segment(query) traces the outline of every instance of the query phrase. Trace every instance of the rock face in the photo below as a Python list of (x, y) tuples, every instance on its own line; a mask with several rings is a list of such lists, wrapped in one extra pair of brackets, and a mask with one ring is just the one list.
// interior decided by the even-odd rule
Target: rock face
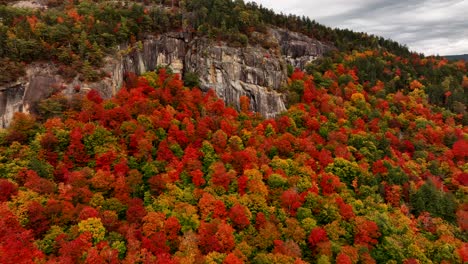
[(20, 83), (16, 83), (9, 86), (4, 87), (0, 92), (0, 116), (1, 114), (0, 123), (0, 127), (6, 127), (9, 123), (13, 116), (15, 112), (23, 112), (23, 96), (25, 91), (25, 87)]
[(273, 117), (278, 113), (286, 109), (281, 94), (273, 90), (279, 88), (286, 80), (286, 73), (285, 66), (281, 58), (273, 56), (271, 52), (258, 47), (234, 48), (222, 45), (213, 45), (204, 39), (198, 39), (193, 42), (185, 57), (186, 71), (195, 72), (200, 78), (202, 89), (214, 89), (219, 97), (227, 103), (239, 107), (239, 102), (238, 98), (243, 95), (250, 97), (252, 110), (262, 113), (265, 117)]
[(294, 67), (303, 69), (307, 63), (316, 59), (324, 53), (332, 49), (329, 45), (326, 45), (321, 42), (299, 33), (277, 28), (278, 29), (271, 29), (270, 31), (273, 36), (277, 39), (281, 49), (281, 53), (286, 62)]
[(213, 88), (219, 97), (223, 99), (228, 105), (239, 107), (239, 97), (246, 94), (251, 100), (251, 109), (268, 118), (273, 117), (286, 109), (283, 95), (277, 91), (287, 80), (286, 65), (290, 64), (295, 67), (303, 68), (308, 63), (333, 48), (301, 34), (281, 29), (270, 29), (267, 37), (269, 41), (276, 44), (278, 48), (267, 49), (257, 46), (250, 46), (243, 48), (235, 48), (222, 43), (216, 43), (205, 38), (193, 38), (190, 33), (176, 32), (171, 32), (158, 36), (148, 36), (139, 47), (130, 48), (124, 45), (120, 47), (116, 56), (110, 56), (105, 59), (104, 71), (108, 73), (109, 77), (94, 83), (81, 83), (77, 77), (71, 81), (65, 81), (57, 72), (56, 66), (52, 64), (32, 64), (27, 67), (25, 77), (21, 78), (15, 83), (0, 87), (0, 127), (7, 127), (14, 113), (18, 111), (29, 112), (33, 103), (50, 95), (54, 89), (60, 88), (66, 94), (74, 94), (74, 87), (80, 86), (82, 91), (93, 89), (100, 91), (101, 95), (107, 99), (116, 93), (123, 83), (125, 73), (132, 72), (138, 74), (153, 70), (159, 65), (166, 65), (172, 68), (174, 72), (183, 74), (189, 72), (196, 73), (200, 78), (200, 88), (205, 91)]
[(133, 48), (123, 45), (119, 47), (118, 56), (114, 56), (106, 58), (106, 62), (103, 70), (109, 73), (111, 77), (98, 82), (85, 85), (85, 87), (99, 90), (103, 97), (108, 98), (116, 94), (123, 82), (125, 74), (131, 72), (139, 75), (153, 70), (159, 65), (169, 66), (175, 73), (183, 73), (184, 69), (184, 59), (188, 43), (190, 39), (190, 35), (186, 33), (171, 32), (158, 37), (148, 36), (142, 43), (141, 47)]
[(26, 77), (22, 78), (17, 82), (0, 88), (0, 127), (4, 127), (8, 126), (15, 112), (29, 112), (33, 103), (39, 100), (50, 96), (51, 92), (55, 89), (57, 84), (61, 83), (61, 77), (53, 73), (57, 71), (50, 65), (36, 64), (33, 66), (27, 67), (26, 72)]

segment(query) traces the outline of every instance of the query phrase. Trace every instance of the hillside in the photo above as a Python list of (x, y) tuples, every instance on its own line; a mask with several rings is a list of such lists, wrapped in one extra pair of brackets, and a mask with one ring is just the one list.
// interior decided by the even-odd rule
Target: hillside
[[(78, 5), (37, 11), (26, 19), (22, 16), (23, 9), (5, 8), (5, 14), (10, 14), (10, 28), (4, 27), (7, 37), (5, 41), (4, 85), (0, 85), (2, 99), (0, 103), (0, 126), (4, 127), (8, 126), (15, 111), (37, 113), (37, 102), (58, 90), (67, 95), (96, 88), (104, 98), (109, 98), (116, 93), (129, 73), (141, 74), (158, 68), (162, 66), (169, 67), (175, 72), (183, 74), (183, 78), (189, 82), (196, 82), (204, 92), (212, 88), (227, 104), (239, 106), (238, 97), (248, 95), (252, 102), (251, 108), (267, 117), (273, 117), (286, 109), (284, 97), (278, 90), (287, 82), (287, 66), (303, 68), (306, 64), (334, 48), (329, 42), (321, 41), (303, 34), (261, 23), (255, 19), (256, 26), (245, 27), (238, 17), (242, 13), (249, 16), (249, 6), (238, 4), (237, 12), (229, 15), (226, 8), (218, 11), (211, 7), (210, 14), (220, 13), (223, 17), (236, 16), (228, 32), (222, 31), (214, 21), (201, 24), (194, 19), (202, 15), (191, 9), (203, 7), (187, 5), (171, 8), (161, 5), (142, 5), (134, 2), (131, 7), (112, 3), (114, 9), (109, 10), (109, 3), (82, 3)], [(24, 58), (14, 57), (18, 53), (15, 47), (23, 41), (18, 38), (18, 32), (24, 32), (31, 44), (43, 46), (48, 52), (29, 56), (25, 55), (26, 47), (20, 47)], [(57, 25), (62, 26), (63, 40), (57, 42), (47, 38)], [(34, 20), (43, 29), (31, 32), (31, 24), (15, 24), (15, 20)], [(84, 20), (92, 22), (105, 20), (107, 25), (99, 21), (102, 31), (94, 32), (94, 26), (87, 24), (85, 29)], [(162, 20), (169, 19), (172, 15), (178, 19), (168, 27), (159, 28)], [(59, 22), (55, 22), (55, 18), (47, 25), (43, 23), (50, 16), (59, 13)], [(126, 25), (133, 23), (132, 30), (121, 30), (123, 16)], [(151, 26), (143, 27), (141, 13)], [(114, 39), (110, 44), (103, 40), (103, 36)], [(117, 15), (114, 21), (108, 18)], [(235, 41), (238, 36), (242, 41)], [(79, 19), (72, 18), (76, 14)], [(79, 37), (75, 32), (80, 32)]]
[(461, 60), (468, 61), (468, 54), (465, 54), (461, 55), (449, 55), (443, 56), (449, 60), (454, 61)]
[[(228, 107), (212, 93), (204, 94), (196, 88), (186, 88), (178, 75), (169, 75), (163, 70), (133, 80), (114, 98), (103, 101), (95, 90), (84, 97), (76, 96), (71, 102), (59, 94), (41, 103), (41, 122), (26, 114), (17, 114), (10, 128), (2, 134), (2, 160), (1, 169), (2, 206), (0, 255), (14, 263), (26, 259), (55, 261), (61, 263), (85, 262), (212, 263), (331, 263), (382, 263), (392, 259), (399, 263), (436, 262), (461, 263), (467, 260), (466, 227), (467, 145), (467, 128), (458, 124), (456, 115), (432, 110), (420, 85), (413, 83), (413, 91), (383, 94), (384, 84), (379, 82), (368, 91), (363, 90), (353, 69), (341, 65), (318, 78), (296, 70), (290, 77), (290, 89), (303, 88), (302, 99), (279, 118), (266, 120), (248, 110), (248, 98), (243, 96), (240, 112)], [(349, 61), (374, 54), (368, 53), (347, 57)], [(350, 81), (339, 85), (344, 78)]]
[[(305, 18), (280, 15), (256, 5), (242, 1), (147, 1), (129, 5), (117, 1), (112, 9), (104, 2), (64, 3), (60, 1), (47, 1), (48, 10), (28, 10), (0, 5), (0, 36), (5, 36), (2, 56), (4, 72), (12, 73), (4, 83), (17, 83), (35, 65), (49, 75), (50, 59), (61, 72), (52, 78), (85, 78), (68, 94), (63, 87), (54, 87), (49, 95), (31, 106), (31, 113), (15, 113), (9, 127), (0, 131), (0, 263), (247, 263), (466, 263), (468, 259), (468, 113), (468, 67), (467, 63), (412, 53), (398, 43), (362, 33), (330, 29)], [(91, 86), (102, 81), (106, 56), (111, 56), (121, 41), (128, 53), (121, 69), (141, 67), (144, 55), (158, 62), (156, 54), (179, 54), (165, 48), (195, 43), (186, 54), (200, 62), (195, 68), (209, 72), (242, 68), (251, 70), (249, 78), (259, 80), (254, 73), (283, 61), (284, 79), (279, 86), (265, 85), (266, 91), (281, 94), (285, 110), (267, 118), (254, 107), (260, 103), (254, 93), (236, 94), (230, 89), (206, 89), (200, 86), (212, 80), (206, 76), (180, 71), (170, 63), (135, 73), (128, 72), (113, 96)], [(313, 44), (335, 47), (305, 63), (300, 57), (280, 57), (305, 37), (313, 39)], [(217, 93), (222, 90), (236, 98), (238, 104), (230, 104)], [(281, 46), (281, 34), (299, 37)], [(229, 54), (231, 68), (222, 64), (226, 57), (217, 58), (218, 53)], [(31, 53), (22, 48), (12, 52), (19, 44), (32, 45)], [(45, 38), (52, 33), (63, 36), (61, 41)], [(84, 80), (89, 73), (98, 80)], [(265, 40), (277, 39), (276, 46)], [(250, 58), (244, 54), (262, 54)], [(11, 90), (2, 90), (3, 97)]]
[[(404, 45), (376, 36), (339, 29), (331, 29), (305, 17), (278, 14), (254, 3), (227, 0), (209, 1), (192, 0), (188, 1), (127, 2), (95, 1), (66, 2), (62, 1), (39, 1), (32, 5), (35, 9), (22, 8), (28, 1), (8, 1), (6, 5), (0, 5), (0, 87), (0, 126), (7, 127), (15, 111), (37, 114), (36, 103), (59, 90), (68, 95), (88, 89), (97, 89), (105, 99), (115, 95), (127, 73), (131, 72), (139, 74), (156, 69), (161, 65), (168, 66), (182, 74), (184, 79), (201, 79), (200, 86), (204, 91), (214, 88), (217, 94), (229, 104), (239, 106), (238, 96), (247, 95), (251, 100), (251, 108), (268, 117), (274, 116), (283, 111), (288, 103), (279, 92), (285, 84), (287, 71), (297, 67), (304, 69), (305, 65), (335, 49), (346, 53), (370, 50), (386, 51), (404, 59), (414, 56), (425, 57), (410, 52)], [(432, 103), (447, 107), (460, 114), (467, 114), (461, 105), (467, 105), (468, 97), (461, 87), (463, 74), (457, 71), (455, 64), (449, 64), (442, 67), (432, 67), (432, 63), (419, 65), (407, 64), (403, 72), (403, 78), (396, 83), (406, 86), (413, 79), (419, 79), (424, 85)], [(384, 65), (367, 62), (366, 67), (377, 67), (372, 70), (382, 72)], [(446, 91), (457, 95), (445, 101), (443, 95)], [(277, 105), (270, 110), (262, 102), (268, 101)], [(222, 65), (226, 60), (236, 66)]]
[(142, 40), (149, 33), (154, 35), (172, 31), (190, 32), (202, 36), (208, 36), (214, 39), (228, 41), (231, 46), (244, 47), (248, 44), (257, 44), (268, 48), (276, 46), (264, 36), (269, 26), (275, 26), (302, 33), (318, 40), (331, 43), (342, 50), (382, 47), (398, 55), (410, 53), (405, 47), (395, 42), (363, 33), (357, 33), (347, 30), (333, 30), (304, 17), (279, 15), (254, 3), (234, 2), (229, 0), (211, 1), (192, 0), (188, 1), (159, 1), (159, 5), (151, 2), (127, 1), (82, 1), (68, 2), (61, 0), (42, 1), (29, 5), (37, 8), (22, 8), (28, 1), (6, 1), (9, 5), (0, 5), (0, 14), (2, 18), (0, 29), (1, 43), (0, 56), (4, 70), (0, 84), (15, 80), (22, 74), (21, 64), (39, 60), (51, 60), (62, 65), (61, 73), (70, 79), (80, 72), (84, 80), (93, 81), (100, 77), (99, 70), (105, 53), (109, 53), (117, 45), (128, 42), (132, 44)]

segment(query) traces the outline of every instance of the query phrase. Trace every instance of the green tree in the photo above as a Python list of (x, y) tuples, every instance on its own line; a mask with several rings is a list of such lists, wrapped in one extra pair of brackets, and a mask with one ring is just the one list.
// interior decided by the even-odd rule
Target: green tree
[(360, 180), (364, 175), (362, 170), (356, 162), (351, 162), (345, 159), (341, 158), (335, 158), (334, 162), (326, 167), (325, 171), (333, 174), (338, 176), (342, 182), (346, 183), (349, 186), (351, 186), (354, 179)]
[(456, 220), (455, 211), (457, 206), (454, 198), (452, 194), (444, 192), (443, 190), (439, 190), (433, 182), (432, 180), (428, 180), (425, 184), (420, 187), (410, 198), (411, 204), (415, 213), (419, 215), (421, 213), (426, 211), (430, 213), (432, 216), (439, 217), (452, 222)]

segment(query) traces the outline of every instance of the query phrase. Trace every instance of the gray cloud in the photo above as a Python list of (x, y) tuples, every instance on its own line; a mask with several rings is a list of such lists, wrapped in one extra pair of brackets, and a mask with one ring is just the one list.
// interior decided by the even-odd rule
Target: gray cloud
[(325, 2), (316, 0), (309, 1), (293, 0), (288, 1), (280, 0), (256, 0), (257, 3), (280, 12), (307, 16), (323, 24), (331, 27), (348, 28), (357, 31), (362, 31), (392, 39), (408, 46), (411, 50), (428, 55), (437, 54), (443, 55), (468, 53), (468, 0), (329, 0)]

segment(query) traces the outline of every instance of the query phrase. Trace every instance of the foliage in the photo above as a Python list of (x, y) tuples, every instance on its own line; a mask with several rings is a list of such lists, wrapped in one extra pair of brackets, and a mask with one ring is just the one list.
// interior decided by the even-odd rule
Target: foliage
[[(409, 55), (408, 49), (393, 41), (371, 35), (326, 27), (309, 18), (292, 15), (277, 14), (271, 10), (252, 2), (226, 0), (150, 1), (128, 1), (120, 2), (98, 1), (75, 1), (50, 0), (41, 2), (47, 7), (39, 9), (25, 9), (4, 5), (0, 5), (0, 67), (5, 69), (0, 79), (0, 84), (13, 81), (24, 73), (23, 64), (40, 60), (51, 60), (60, 64), (59, 71), (65, 77), (71, 79), (79, 72), (83, 81), (95, 81), (104, 76), (98, 69), (103, 63), (104, 55), (112, 52), (116, 45), (127, 44), (128, 49), (124, 53), (136, 50), (147, 34), (159, 34), (171, 31), (182, 31), (218, 40), (223, 40), (235, 47), (244, 47), (249, 44), (260, 45), (266, 48), (276, 48), (278, 45), (269, 41), (267, 27), (272, 26), (280, 27), (305, 34), (313, 38), (333, 44), (343, 51), (381, 48), (399, 55)], [(188, 87), (197, 86), (197, 77), (187, 72), (184, 78)], [(290, 96), (290, 100), (295, 102), (298, 96), (294, 91)], [(366, 64), (369, 69), (376, 65)], [(368, 73), (374, 74), (377, 69)]]
[[(136, 42), (147, 31), (161, 32), (180, 27), (192, 28), (194, 33), (236, 42), (240, 45), (255, 44), (252, 32), (264, 32), (266, 24), (285, 26), (325, 41), (334, 41), (340, 49), (306, 68), (307, 72), (291, 69), (287, 86), (290, 108), (275, 119), (265, 119), (250, 111), (248, 97), (241, 97), (241, 112), (228, 107), (211, 91), (204, 93), (198, 89), (196, 76), (185, 73), (186, 88), (180, 76), (162, 68), (143, 77), (128, 74), (125, 85), (114, 98), (104, 99), (94, 90), (67, 100), (57, 95), (38, 104), (40, 117), (17, 113), (10, 127), (0, 133), (0, 257), (10, 262), (67, 263), (95, 262), (126, 263), (428, 263), (462, 263), (468, 261), (467, 236), (468, 207), (466, 201), (468, 178), (467, 157), (466, 96), (463, 92), (468, 85), (466, 64), (412, 54), (397, 43), (345, 30), (331, 30), (305, 18), (280, 15), (255, 4), (241, 1), (198, 1), (165, 1), (166, 7), (149, 3), (125, 5), (103, 2), (72, 2), (49, 1), (50, 11), (33, 11), (0, 6), (0, 37), (3, 60), (16, 67), (24, 61), (51, 59), (87, 71), (87, 78), (95, 79), (94, 67), (100, 64), (101, 53), (126, 40)], [(181, 9), (191, 15), (180, 16)]]
[[(266, 120), (252, 114), (246, 106), (240, 114), (227, 106), (211, 92), (204, 94), (197, 88), (184, 87), (179, 75), (168, 74), (165, 70), (135, 79), (133, 88), (122, 88), (114, 98), (103, 100), (95, 90), (79, 99), (80, 107), (64, 103), (62, 111), (49, 111), (51, 118), (40, 122), (28, 115), (17, 114), (11, 128), (5, 131), (0, 152), (3, 171), (9, 171), (0, 181), (2, 209), (2, 218), (7, 217), (10, 224), (17, 223), (8, 236), (23, 236), (28, 238), (14, 247), (1, 246), (2, 253), (12, 257), (13, 249), (23, 250), (44, 261), (73, 262), (83, 258), (106, 258), (124, 262), (156, 258), (164, 263), (184, 263), (194, 258), (220, 263), (240, 263), (244, 262), (275, 263), (329, 262), (350, 263), (396, 260), (405, 261), (434, 259), (458, 263), (465, 257), (466, 206), (463, 202), (467, 184), (464, 146), (468, 131), (454, 115), (444, 116), (432, 110), (418, 83), (412, 84), (418, 92), (388, 94), (383, 102), (378, 87), (363, 91), (356, 77), (343, 82), (344, 94), (337, 85), (340, 73), (356, 76), (345, 66), (339, 66), (336, 73), (325, 73), (331, 81), (329, 88), (323, 88), (307, 73), (296, 71), (290, 76), (304, 82), (303, 98), (280, 117)], [(366, 109), (375, 109), (371, 121)]]
[(443, 218), (449, 221), (455, 221), (455, 216), (456, 204), (454, 199), (452, 195), (448, 194), (441, 190), (437, 190), (437, 188), (432, 181), (428, 181), (417, 190), (411, 197), (411, 201), (414, 210), (417, 215), (423, 212), (429, 212), (431, 215)]

